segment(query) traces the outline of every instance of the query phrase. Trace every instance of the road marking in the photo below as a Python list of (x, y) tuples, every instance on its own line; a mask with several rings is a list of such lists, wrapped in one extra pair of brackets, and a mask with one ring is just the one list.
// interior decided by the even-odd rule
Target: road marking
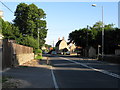
[(55, 76), (53, 71), (53, 67), (51, 65), (51, 71), (54, 84), (56, 90), (59, 90), (58, 87)]
[(120, 75), (106, 71), (106, 70), (97, 69), (86, 65), (87, 64), (84, 64), (74, 61), (73, 60), (61, 57), (59, 58), (64, 59), (71, 62), (78, 64), (83, 66), (94, 70), (108, 75), (115, 77), (119, 79), (120, 79)]

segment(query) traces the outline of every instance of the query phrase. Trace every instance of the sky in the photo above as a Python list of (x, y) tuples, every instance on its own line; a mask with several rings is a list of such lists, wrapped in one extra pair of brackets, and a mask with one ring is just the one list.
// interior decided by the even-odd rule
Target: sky
[[(75, 30), (79, 30), (78, 29), (87, 27), (87, 25), (92, 26), (97, 22), (102, 20), (102, 11), (101, 6), (105, 7), (104, 8), (104, 16), (103, 18), (104, 24), (115, 24), (115, 27), (118, 27), (118, 2), (24, 2), (28, 4), (34, 3), (38, 8), (44, 9), (43, 10), (45, 11), (46, 15), (46, 19), (48, 32), (47, 34), (46, 43), (52, 45), (53, 45), (54, 42), (54, 46), (58, 40), (59, 36), (62, 39), (63, 36), (67, 42), (68, 40), (69, 33), (70, 33)], [(7, 21), (12, 22), (12, 21), (15, 17), (14, 18), (14, 13), (11, 12), (5, 7), (1, 4), (0, 5), (0, 10), (4, 11), (4, 17), (3, 19)], [(8, 7), (14, 12), (16, 10), (16, 6), (21, 2), (4, 2), (4, 4)], [(95, 4), (98, 6), (94, 7), (90, 6), (93, 4)]]

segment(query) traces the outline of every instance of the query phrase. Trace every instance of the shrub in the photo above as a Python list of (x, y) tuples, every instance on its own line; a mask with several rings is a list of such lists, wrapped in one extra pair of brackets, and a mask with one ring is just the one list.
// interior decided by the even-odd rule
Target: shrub
[(42, 59), (42, 50), (41, 49), (37, 49), (33, 52), (37, 55), (35, 59)]
[(35, 54), (42, 53), (42, 50), (40, 49), (34, 49), (34, 52)]
[(41, 49), (37, 49), (36, 52), (38, 53), (42, 53), (42, 50)]
[(26, 46), (33, 47), (35, 49), (39, 48), (38, 47), (38, 43), (36, 39), (35, 40), (32, 36), (28, 36), (26, 37), (22, 37), (20, 41), (19, 39), (20, 42), (19, 43)]
[(42, 55), (40, 56), (36, 56), (35, 60), (36, 59), (42, 59)]

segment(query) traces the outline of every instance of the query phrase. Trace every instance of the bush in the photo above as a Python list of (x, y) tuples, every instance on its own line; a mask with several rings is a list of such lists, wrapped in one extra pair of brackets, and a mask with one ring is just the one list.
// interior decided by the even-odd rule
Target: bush
[(36, 56), (35, 60), (36, 59), (42, 59), (42, 55), (40, 56)]
[(38, 53), (42, 53), (42, 50), (40, 49), (34, 49), (34, 52), (37, 56)]
[(37, 49), (36, 52), (38, 53), (42, 53), (42, 50), (41, 49)]
[(22, 39), (18, 41), (21, 41), (19, 43), (23, 45), (31, 47), (35, 49), (39, 48), (38, 47), (38, 43), (36, 39), (35, 40), (32, 36), (28, 36), (26, 37), (22, 37)]
[(37, 55), (35, 59), (42, 59), (42, 50), (41, 49), (37, 49), (33, 52)]

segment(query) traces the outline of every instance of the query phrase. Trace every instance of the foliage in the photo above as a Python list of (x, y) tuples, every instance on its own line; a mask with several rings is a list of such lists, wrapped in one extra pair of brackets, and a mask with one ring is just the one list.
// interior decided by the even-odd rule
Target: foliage
[(16, 16), (14, 20), (15, 25), (19, 27), (20, 34), (21, 33), (23, 34), (21, 35), (26, 35), (31, 36), (36, 39), (38, 38), (38, 30), (39, 32), (39, 37), (40, 39), (39, 38), (40, 47), (42, 47), (42, 46), (45, 42), (44, 38), (45, 40), (47, 33), (46, 25), (46, 21), (42, 19), (45, 19), (46, 15), (43, 10), (39, 8), (34, 4), (32, 4), (28, 5), (24, 3), (20, 3), (17, 7), (17, 8), (14, 15)]
[(36, 51), (37, 55), (38, 53), (42, 53), (42, 50), (41, 49), (37, 49)]
[(2, 34), (2, 26), (3, 20), (0, 16), (0, 34)]
[[(88, 46), (92, 46), (96, 48), (97, 50), (98, 45), (102, 45), (102, 22), (97, 22), (92, 26), (94, 27), (85, 28), (73, 31), (69, 34), (69, 42), (73, 42), (71, 41), (76, 42), (74, 43), (78, 46), (80, 46), (84, 48)], [(114, 24), (107, 24), (109, 25), (104, 25), (104, 50), (106, 54), (111, 54), (109, 53), (113, 54), (115, 50), (115, 49), (120, 43), (120, 29), (116, 28), (114, 28)]]
[(14, 16), (15, 14), (14, 24), (8, 22), (3, 20), (4, 19), (0, 18), (0, 34), (2, 30), (2, 33), (5, 39), (9, 39), (16, 40), (17, 42), (17, 43), (28, 46), (33, 47), (35, 49), (39, 48), (38, 47), (38, 30), (39, 32), (39, 45), (40, 43), (39, 47), (41, 48), (45, 42), (46, 34), (47, 36), (46, 21), (44, 20), (46, 16), (46, 15), (43, 10), (37, 7), (36, 5), (32, 4), (28, 5), (24, 3), (20, 3), (17, 7)]
[(36, 49), (35, 52), (36, 56), (37, 55), (35, 59), (42, 59), (42, 50), (40, 49)]
[(27, 37), (22, 37), (18, 39), (17, 38), (18, 43), (26, 46), (33, 47), (35, 49), (39, 48), (38, 47), (38, 41), (31, 36), (25, 36)]
[(44, 46), (49, 48), (53, 46), (46, 44), (45, 44), (46, 45)]
[(2, 19), (2, 34), (3, 34), (5, 39), (14, 39), (15, 40), (21, 36), (21, 32), (20, 34), (18, 27), (13, 24), (6, 21), (3, 21)]
[(42, 55), (39, 55), (38, 57), (37, 55), (35, 59), (42, 59)]

